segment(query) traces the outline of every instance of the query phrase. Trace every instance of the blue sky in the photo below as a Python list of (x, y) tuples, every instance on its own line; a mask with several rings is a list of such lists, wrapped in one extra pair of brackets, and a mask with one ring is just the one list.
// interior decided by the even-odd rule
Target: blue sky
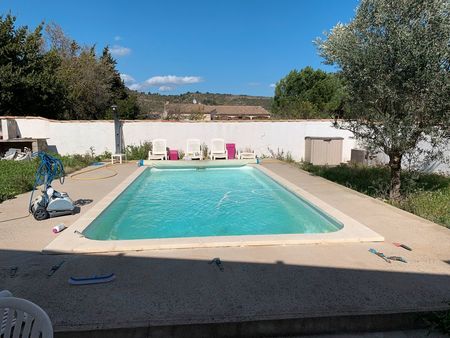
[(118, 62), (118, 68), (129, 87), (154, 93), (175, 94), (192, 91), (272, 96), (273, 84), (293, 69), (300, 69), (308, 65), (327, 70), (311, 41), (339, 22), (347, 22), (353, 17), (358, 0), (227, 0), (177, 1), (173, 0), (155, 1), (114, 1), (0, 0), (0, 13), (5, 14), (9, 12), (17, 16), (17, 23), (33, 28), (41, 22), (57, 22), (67, 34), (82, 44), (96, 44), (99, 50), (108, 44)]

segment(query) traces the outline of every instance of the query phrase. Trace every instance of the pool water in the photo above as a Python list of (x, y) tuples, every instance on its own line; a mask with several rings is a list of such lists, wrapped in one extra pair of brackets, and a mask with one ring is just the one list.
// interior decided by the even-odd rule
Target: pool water
[(256, 168), (245, 166), (236, 168), (180, 169), (147, 169), (88, 226), (83, 233), (87, 238), (99, 240), (121, 240), (217, 236), (322, 233), (337, 231), (342, 228), (342, 224), (284, 188)]

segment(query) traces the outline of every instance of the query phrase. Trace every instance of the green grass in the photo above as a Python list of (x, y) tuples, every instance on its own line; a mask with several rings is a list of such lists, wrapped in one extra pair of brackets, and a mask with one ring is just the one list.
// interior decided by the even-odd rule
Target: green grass
[(342, 165), (333, 167), (323, 166), (317, 166), (305, 163), (301, 163), (297, 165), (302, 169), (355, 190), (373, 197), (382, 199), (395, 206), (439, 224), (443, 225), (450, 228), (450, 178), (442, 175), (403, 171), (401, 177), (401, 187), (402, 199), (399, 201), (389, 201), (389, 192), (390, 174), (388, 168), (383, 166), (370, 167), (366, 166), (348, 165)]
[[(36, 170), (39, 164), (39, 160), (37, 158), (31, 161), (10, 161), (4, 160), (0, 161), (0, 203), (8, 199), (14, 198), (17, 195), (32, 190), (34, 183)], [(66, 174), (69, 174), (87, 166), (91, 163), (102, 159), (101, 156), (94, 157), (90, 155), (80, 155), (60, 156), (52, 154), (54, 156), (61, 158)]]

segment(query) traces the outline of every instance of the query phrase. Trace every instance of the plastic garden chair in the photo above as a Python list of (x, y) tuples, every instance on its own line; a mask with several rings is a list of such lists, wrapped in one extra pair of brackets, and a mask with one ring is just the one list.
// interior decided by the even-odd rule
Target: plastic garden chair
[(228, 159), (228, 155), (224, 139), (216, 138), (211, 140), (211, 144), (210, 157), (211, 160), (215, 160), (219, 158), (226, 159)]
[(199, 139), (188, 139), (187, 141), (186, 152), (185, 156), (194, 159), (202, 160), (202, 153), (201, 144)]
[(0, 337), (5, 338), (30, 338), (53, 338), (53, 330), (51, 322), (47, 314), (37, 305), (27, 300), (6, 295), (0, 298), (0, 313), (3, 314), (0, 332)]
[(149, 151), (149, 155), (148, 159), (151, 160), (166, 160), (168, 159), (167, 154), (167, 141), (164, 139), (154, 139), (152, 142), (152, 151)]

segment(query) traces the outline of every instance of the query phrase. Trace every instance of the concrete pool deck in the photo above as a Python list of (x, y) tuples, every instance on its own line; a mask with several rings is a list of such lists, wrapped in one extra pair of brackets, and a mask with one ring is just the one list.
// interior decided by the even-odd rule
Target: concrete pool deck
[[(0, 204), (0, 289), (7, 289), (17, 296), (29, 299), (38, 304), (49, 314), (58, 337), (118, 337), (177, 336), (273, 335), (380, 330), (415, 327), (416, 313), (447, 309), (450, 298), (450, 230), (318, 177), (313, 176), (289, 165), (267, 160), (263, 165), (287, 180), (319, 198), (383, 236), (386, 241), (378, 243), (343, 243), (276, 246), (158, 250), (101, 254), (43, 255), (39, 252), (57, 236), (51, 233), (51, 227), (62, 222), (69, 227), (108, 193), (138, 169), (131, 163), (113, 167), (119, 174), (111, 179), (92, 181), (78, 181), (68, 178), (62, 190), (68, 192), (72, 199), (92, 203), (82, 206), (79, 214), (38, 222), (30, 217), (4, 221), (26, 215), (29, 193)], [(118, 276), (113, 283), (78, 287), (67, 284), (68, 277), (99, 274), (113, 272)], [(371, 247), (390, 255), (403, 256), (409, 263), (393, 262), (389, 264), (368, 252)], [(52, 277), (46, 277), (51, 266), (66, 261)], [(414, 248), (412, 252), (393, 246), (391, 242), (402, 242)], [(224, 269), (223, 273), (209, 261), (220, 256)], [(16, 275), (10, 278), (10, 267), (18, 267)], [(89, 175), (103, 175), (100, 170)]]
[[(75, 253), (96, 253), (169, 249), (175, 249), (254, 246), (287, 245), (356, 242), (382, 242), (384, 238), (359, 222), (292, 183), (265, 167), (243, 161), (195, 161), (195, 168), (202, 167), (214, 167), (218, 168), (249, 165), (260, 171), (267, 176), (302, 199), (307, 201), (342, 224), (343, 228), (336, 231), (324, 233), (280, 234), (225, 236), (215, 236), (172, 238), (121, 240), (93, 240), (83, 236), (85, 229), (149, 167), (144, 166), (139, 168), (129, 176), (75, 222), (71, 226), (70, 231), (65, 231), (43, 249), (44, 253), (54, 254)], [(194, 163), (190, 161), (150, 161), (155, 163), (152, 167), (167, 169), (182, 168), (192, 169)]]

